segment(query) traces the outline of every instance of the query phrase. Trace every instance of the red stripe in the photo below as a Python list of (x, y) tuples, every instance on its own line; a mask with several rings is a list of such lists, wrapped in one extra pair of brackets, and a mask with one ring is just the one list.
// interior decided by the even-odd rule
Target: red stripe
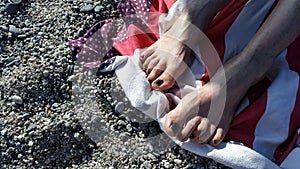
[[(300, 129), (300, 90), (298, 86), (298, 90), (297, 92), (295, 105), (294, 109), (290, 118), (289, 130), (289, 134), (287, 139), (281, 144), (278, 146), (275, 152), (274, 156), (276, 160), (277, 163), (281, 163), (288, 155), (291, 151), (295, 148), (298, 136), (297, 130)], [(300, 60), (300, 55), (299, 51), (300, 41), (300, 35), (288, 48), (288, 50), (286, 58), (289, 64), (291, 70), (296, 71), (300, 77), (300, 64), (299, 66)], [(299, 85), (300, 83), (300, 78), (299, 80)]]
[(223, 60), (226, 45), (225, 44), (225, 36), (227, 32), (233, 23), (244, 7), (247, 2), (247, 0), (233, 0), (223, 9), (222, 9), (214, 19), (210, 25), (207, 32), (207, 35), (213, 44), (222, 60)]
[(300, 36), (298, 36), (295, 40), (288, 48), (288, 52), (286, 58), (289, 64), (290, 68), (290, 69), (300, 74), (300, 66), (299, 62), (300, 58), (299, 59), (300, 52), (300, 48), (299, 50), (300, 44)]
[[(226, 45), (225, 42), (225, 36), (227, 32), (244, 7), (247, 2), (247, 0), (233, 0), (223, 9), (222, 9), (210, 24), (210, 25), (206, 34), (214, 46), (219, 55), (221, 60), (223, 60)], [(206, 73), (201, 77), (202, 85), (206, 84), (209, 80), (209, 75), (210, 74)]]
[(266, 91), (267, 91), (267, 90), (271, 83), (271, 80), (267, 79), (269, 78), (264, 78), (264, 79), (260, 81), (256, 84), (250, 87), (246, 94), (250, 103), (250, 105), (256, 100)]
[(255, 137), (254, 135), (256, 127), (257, 124), (261, 117), (264, 113), (266, 108), (267, 100), (267, 92), (264, 92), (252, 105), (248, 107), (236, 117), (235, 117), (231, 123), (230, 129), (227, 135), (226, 136), (226, 140), (242, 142), (245, 146), (252, 148), (253, 146), (253, 142)]

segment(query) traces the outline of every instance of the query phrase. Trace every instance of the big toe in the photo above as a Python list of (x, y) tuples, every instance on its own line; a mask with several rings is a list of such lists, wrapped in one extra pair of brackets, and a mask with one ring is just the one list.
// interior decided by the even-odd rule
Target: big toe
[(156, 90), (162, 90), (162, 91), (170, 89), (175, 83), (175, 79), (169, 74), (165, 72), (159, 76), (152, 84), (152, 88)]

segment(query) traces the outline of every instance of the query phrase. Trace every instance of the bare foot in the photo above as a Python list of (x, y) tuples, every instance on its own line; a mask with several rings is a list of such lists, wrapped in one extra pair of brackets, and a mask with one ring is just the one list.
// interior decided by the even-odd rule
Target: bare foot
[(152, 45), (146, 50), (141, 54), (141, 60), (143, 64), (143, 68), (147, 75), (147, 78), (150, 83), (152, 88), (157, 90), (161, 90), (163, 91), (171, 88), (175, 83), (176, 78), (180, 76), (184, 71), (187, 67), (188, 62), (191, 62), (190, 56), (191, 50), (182, 43), (168, 37), (162, 37)]
[[(198, 89), (183, 97), (180, 103), (171, 111), (166, 115), (165, 124), (164, 128), (169, 135), (174, 136), (181, 141), (185, 141), (189, 138), (199, 143), (208, 143), (215, 146), (221, 143), (225, 136), (229, 128), (229, 126), (233, 117), (234, 109), (232, 105), (229, 110), (226, 106), (222, 108), (225, 103), (221, 103), (223, 99), (218, 99), (219, 97), (225, 89), (222, 88), (217, 85), (213, 85), (209, 83), (199, 89)], [(218, 108), (211, 107), (211, 102), (214, 102), (213, 106), (215, 106)], [(226, 105), (232, 104), (227, 101)]]

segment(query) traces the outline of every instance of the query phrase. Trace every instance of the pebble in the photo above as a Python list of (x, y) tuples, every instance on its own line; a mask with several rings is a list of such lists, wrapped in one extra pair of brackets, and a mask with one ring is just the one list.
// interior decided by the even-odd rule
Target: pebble
[(100, 11), (104, 8), (101, 6), (97, 6), (99, 5), (95, 6), (94, 11), (97, 13), (102, 12)]
[(28, 144), (28, 146), (31, 146), (29, 147), (33, 146), (34, 142), (33, 141), (29, 141)]
[(47, 50), (44, 48), (39, 48), (40, 53), (41, 52), (45, 52)]
[(17, 38), (20, 40), (26, 39), (27, 37), (27, 35), (25, 34), (20, 34), (22, 35), (18, 35)]
[(11, 100), (17, 104), (22, 104), (23, 102), (22, 98), (19, 96), (15, 95), (11, 97)]
[(48, 70), (44, 70), (43, 72), (43, 76), (46, 77), (48, 77), (50, 75), (50, 71)]
[(12, 4), (13, 3), (17, 5), (20, 5), (22, 2), (22, 0), (12, 0)]
[(32, 123), (31, 122), (26, 130), (26, 132), (29, 132), (35, 129), (36, 129), (36, 125)]
[(92, 12), (94, 8), (93, 5), (89, 4), (87, 5), (82, 8), (81, 9), (80, 11), (84, 13), (88, 13)]
[(181, 165), (182, 164), (182, 160), (178, 159), (174, 159), (174, 163), (178, 164), (176, 165)]
[(5, 128), (1, 130), (1, 135), (4, 136), (7, 132), (7, 128)]
[(0, 26), (1, 30), (5, 31), (9, 31), (9, 28), (7, 26), (3, 25)]
[(19, 7), (18, 4), (10, 3), (8, 3), (3, 10), (5, 12), (8, 14), (15, 14), (19, 11)]
[(12, 34), (17, 35), (21, 33), (19, 29), (17, 28), (15, 28), (17, 27), (13, 25), (9, 25), (9, 32), (14, 33)]
[(116, 106), (115, 107), (115, 111), (119, 113), (122, 113), (125, 107), (125, 104), (122, 102), (118, 102)]

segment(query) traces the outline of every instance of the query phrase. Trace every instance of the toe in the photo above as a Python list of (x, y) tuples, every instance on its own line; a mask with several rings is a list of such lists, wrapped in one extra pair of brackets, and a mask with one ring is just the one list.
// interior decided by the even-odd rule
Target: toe
[(171, 111), (166, 114), (165, 119), (164, 128), (167, 134), (173, 137), (177, 136), (182, 133), (181, 132), (183, 127), (183, 123), (186, 119), (180, 113), (180, 105), (177, 105), (177, 107)]
[(215, 135), (214, 136), (210, 142), (210, 143), (212, 146), (216, 146), (220, 144), (224, 138), (225, 137), (224, 130), (222, 128), (218, 128), (216, 131)]
[(155, 52), (155, 48), (151, 46), (150, 47), (146, 49), (146, 50), (142, 52), (140, 56), (140, 60), (143, 62), (150, 56)]
[(151, 82), (155, 81), (158, 76), (163, 72), (161, 69), (157, 69), (155, 68), (151, 70), (147, 77), (147, 79), (150, 83), (151, 80)]
[(202, 144), (207, 142), (211, 136), (212, 135), (210, 131), (209, 122), (210, 121), (206, 118), (202, 118), (200, 123), (197, 128), (197, 132), (199, 133), (199, 137), (197, 141), (198, 143)]
[(177, 132), (178, 131), (174, 131), (177, 129), (174, 129), (178, 126), (174, 126), (177, 124), (175, 122), (174, 124), (175, 118), (171, 115), (169, 114), (172, 113), (176, 113), (174, 112), (175, 108), (174, 110), (169, 112), (165, 117), (165, 119), (164, 128), (167, 134), (172, 137), (176, 137), (175, 136)]
[(163, 91), (171, 88), (175, 83), (175, 79), (169, 74), (165, 72), (163, 72), (153, 83), (152, 85), (153, 89), (157, 90), (161, 90)]
[(201, 121), (201, 117), (199, 116), (197, 116), (195, 117), (188, 121), (188, 122), (184, 128), (182, 130), (180, 135), (178, 135), (177, 139), (178, 139), (183, 142), (187, 140), (191, 135), (193, 132), (197, 127)]

